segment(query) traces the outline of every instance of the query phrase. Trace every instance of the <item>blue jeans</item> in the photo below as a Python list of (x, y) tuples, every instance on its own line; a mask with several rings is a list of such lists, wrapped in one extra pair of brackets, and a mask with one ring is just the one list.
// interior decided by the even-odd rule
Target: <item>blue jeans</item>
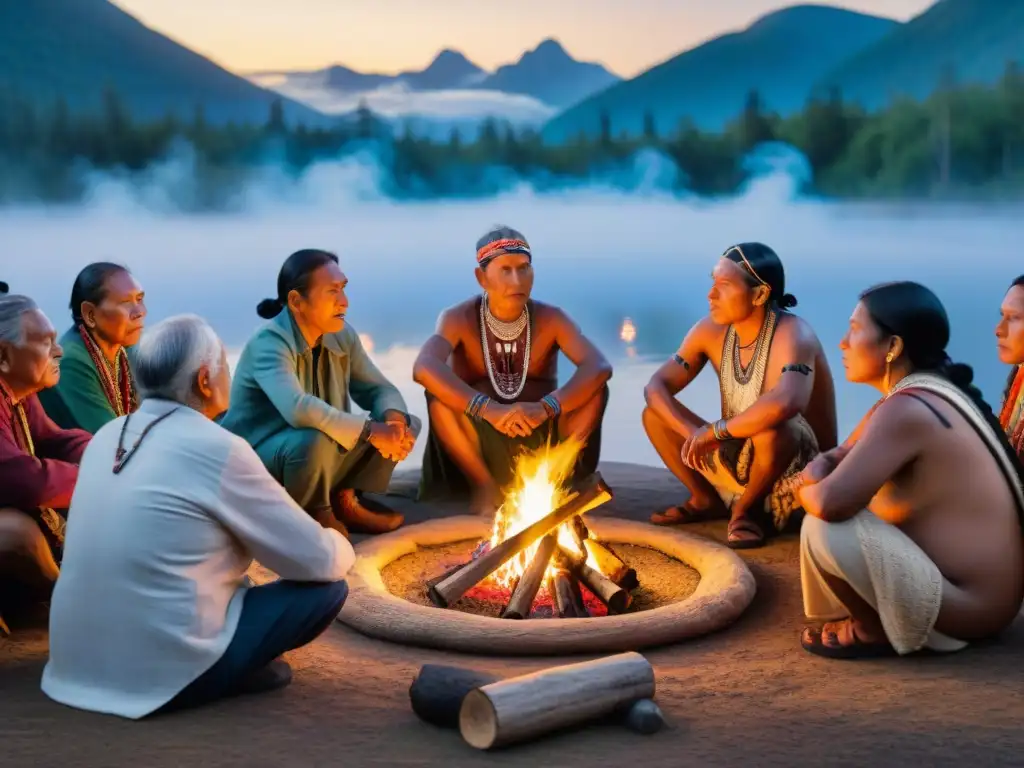
[(231, 696), (238, 692), (239, 684), (249, 675), (265, 667), (283, 653), (306, 645), (323, 633), (333, 622), (340, 612), (348, 593), (347, 582), (299, 582), (281, 580), (252, 588), (246, 593), (235, 635), (221, 658), (159, 711), (167, 711), (198, 706), (219, 699)]

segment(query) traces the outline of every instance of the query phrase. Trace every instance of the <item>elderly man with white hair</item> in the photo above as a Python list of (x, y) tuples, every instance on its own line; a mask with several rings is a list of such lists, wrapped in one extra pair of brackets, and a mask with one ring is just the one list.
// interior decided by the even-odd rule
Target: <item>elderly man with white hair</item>
[[(25, 296), (0, 294), (0, 609), (30, 608), (48, 599), (58, 575), (58, 562), (64, 535), (64, 516), (59, 511), (69, 506), (78, 476), (80, 459), (91, 436), (80, 430), (61, 430), (47, 416), (37, 397), (39, 392), (55, 385), (59, 379), (62, 351), (52, 325), (33, 300)], [(0, 618), (0, 633), (9, 631)]]
[[(230, 376), (223, 345), (207, 323), (194, 315), (165, 320), (145, 333), (137, 348), (136, 380), (142, 402), (137, 413), (111, 421), (97, 432), (82, 460), (81, 477), (71, 507), (61, 576), (52, 596), (49, 657), (41, 687), (50, 698), (73, 707), (136, 719), (161, 711), (193, 706), (231, 695), (279, 688), (291, 681), (290, 667), (278, 657), (313, 640), (331, 626), (348, 594), (344, 578), (356, 558), (347, 538), (311, 519), (273, 479), (249, 444), (212, 421), (228, 407)], [(283, 577), (274, 583), (252, 587), (245, 574), (254, 558)]]

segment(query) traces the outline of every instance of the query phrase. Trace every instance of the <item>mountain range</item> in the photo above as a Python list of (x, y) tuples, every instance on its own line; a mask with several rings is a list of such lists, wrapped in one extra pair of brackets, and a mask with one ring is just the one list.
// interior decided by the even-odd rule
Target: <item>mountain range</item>
[(683, 119), (707, 130), (718, 130), (740, 113), (750, 90), (756, 89), (766, 107), (784, 115), (800, 110), (811, 95), (838, 89), (845, 100), (858, 102), (871, 110), (883, 107), (900, 94), (922, 99), (935, 91), (948, 67), (959, 81), (992, 85), (998, 81), (1010, 61), (1024, 62), (1024, 2), (1020, 0), (941, 0), (906, 23), (822, 5), (797, 5), (766, 15), (743, 31), (722, 35), (590, 97), (553, 118), (543, 128), (544, 139), (555, 142), (582, 134), (593, 136), (599, 133), (602, 115), (607, 115), (614, 133), (640, 134), (647, 112), (660, 132), (674, 131)]
[(904, 95), (920, 99), (932, 94), (948, 69), (956, 82), (990, 84), (1001, 78), (1011, 60), (1024, 65), (1024, 3), (1019, 0), (941, 0), (921, 14), (845, 61), (822, 79), (819, 88), (838, 87), (846, 98), (860, 102), (869, 108), (881, 107), (894, 96)]
[[(149, 28), (107, 0), (0, 0), (0, 90), (7, 89), (33, 97), (46, 108), (62, 97), (72, 110), (97, 109), (107, 86), (114, 89), (136, 117), (159, 118), (171, 112), (190, 119), (199, 103), (203, 105), (205, 119), (211, 122), (265, 122), (272, 102), (281, 98), (279, 94), (260, 87)], [(323, 114), (293, 100), (282, 99), (285, 118), (315, 124), (328, 120)]]
[(476, 94), (472, 114), (459, 113), (457, 121), (498, 115), (497, 102), (514, 102), (533, 126), (543, 124), (543, 137), (551, 143), (598, 132), (606, 115), (614, 133), (640, 133), (649, 114), (660, 134), (672, 131), (684, 120), (709, 130), (718, 129), (740, 113), (750, 91), (757, 90), (765, 107), (786, 115), (802, 108), (811, 95), (838, 88), (844, 97), (877, 109), (899, 94), (922, 98), (933, 92), (947, 70), (962, 82), (995, 83), (1010, 61), (1024, 62), (1024, 0), (941, 0), (907, 23), (823, 5), (797, 5), (768, 14), (742, 30), (725, 34), (667, 60), (628, 80), (622, 80), (601, 65), (574, 60), (556, 40), (548, 39), (513, 62), (488, 72), (455, 50), (442, 50), (426, 68), (392, 75), (359, 72), (340, 66), (304, 73), (278, 73), (283, 81), (303, 81), (303, 88), (261, 88), (259, 78), (235, 74), (148, 27), (107, 0), (0, 0), (0, 89), (34, 97), (45, 106), (62, 97), (73, 110), (97, 108), (107, 87), (113, 87), (134, 115), (146, 120), (173, 112), (187, 119), (200, 103), (209, 122), (264, 122), (275, 99), (281, 101), (287, 121), (317, 125), (336, 119), (323, 113), (351, 111), (358, 101), (326, 103), (313, 94), (384, 94), (398, 106), (384, 113), (396, 121), (418, 114), (406, 104), (408, 93), (434, 105), (455, 93), (438, 120), (454, 120), (450, 103), (466, 104), (465, 94)]
[(601, 64), (579, 61), (573, 58), (558, 41), (550, 38), (541, 42), (536, 48), (524, 52), (516, 62), (500, 66), (491, 73), (472, 62), (461, 52), (449, 49), (442, 50), (425, 69), (404, 71), (394, 75), (362, 72), (340, 65), (310, 72), (263, 72), (250, 75), (257, 80), (277, 76), (293, 83), (311, 85), (315, 84), (348, 95), (365, 93), (392, 86), (402, 87), (414, 92), (447, 91), (492, 91), (530, 97), (553, 108), (565, 108), (621, 80)]
[(787, 8), (764, 16), (744, 30), (719, 36), (591, 97), (555, 117), (544, 128), (544, 138), (559, 142), (582, 133), (593, 136), (600, 130), (602, 113), (608, 116), (614, 133), (641, 134), (646, 114), (652, 116), (657, 129), (664, 134), (675, 130), (684, 118), (704, 129), (717, 130), (740, 113), (750, 90), (756, 89), (766, 107), (782, 112), (800, 110), (816, 83), (843, 60), (875, 43), (900, 26), (893, 20), (828, 6), (805, 5)]

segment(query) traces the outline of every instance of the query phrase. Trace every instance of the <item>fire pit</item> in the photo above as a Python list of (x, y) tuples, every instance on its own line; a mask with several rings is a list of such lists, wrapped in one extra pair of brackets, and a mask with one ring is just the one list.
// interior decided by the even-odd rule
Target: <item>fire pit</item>
[[(547, 654), (631, 650), (703, 634), (731, 623), (748, 606), (755, 592), (754, 578), (736, 553), (711, 541), (677, 531), (629, 521), (583, 515), (612, 500), (613, 493), (598, 473), (569, 488), (566, 482), (574, 463), (578, 446), (565, 444), (521, 457), (515, 473), (516, 481), (491, 523), (479, 517), (446, 518), (420, 524), (363, 542), (356, 547), (359, 558), (349, 579), (350, 597), (338, 620), (365, 634), (404, 643), (479, 653), (506, 654)], [(631, 544), (661, 553), (683, 571), (696, 570), (701, 578), (692, 594), (676, 602), (640, 611), (633, 601), (641, 582), (636, 569), (613, 550), (629, 550)], [(424, 578), (419, 589), (429, 595), (430, 605), (411, 602), (390, 592), (381, 573), (393, 562), (422, 550), (469, 540), (478, 542), (467, 561)], [(501, 597), (497, 617), (464, 612), (467, 597), (480, 592)]]

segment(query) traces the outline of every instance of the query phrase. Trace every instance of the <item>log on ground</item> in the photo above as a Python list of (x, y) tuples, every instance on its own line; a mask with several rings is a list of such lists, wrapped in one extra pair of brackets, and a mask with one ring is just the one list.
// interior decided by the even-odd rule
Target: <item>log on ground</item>
[(459, 723), (459, 714), (463, 700), (470, 691), (500, 680), (498, 676), (470, 669), (444, 665), (425, 664), (412, 683), (409, 691), (411, 706), (416, 715), (425, 721), (443, 728), (457, 728)]
[(653, 668), (642, 654), (630, 652), (591, 661), (557, 667), (493, 683), (471, 691), (465, 696), (460, 713), (460, 731), (465, 741), (475, 748), (488, 749), (523, 741), (570, 726), (615, 713), (625, 704), (654, 696), (655, 680)]

